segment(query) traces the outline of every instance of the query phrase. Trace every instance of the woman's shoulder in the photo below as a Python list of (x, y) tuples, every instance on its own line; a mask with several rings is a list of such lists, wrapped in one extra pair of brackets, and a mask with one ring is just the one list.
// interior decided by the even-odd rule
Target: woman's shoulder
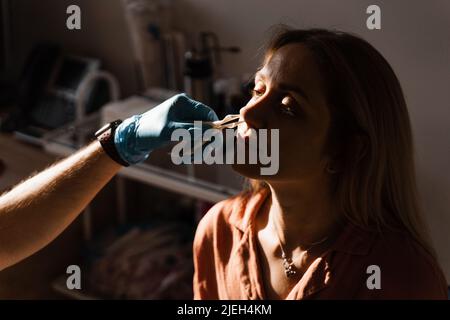
[(225, 229), (229, 229), (233, 228), (237, 221), (241, 219), (247, 202), (253, 196), (247, 192), (241, 192), (239, 194), (218, 202), (212, 206), (200, 221), (197, 228), (196, 237), (212, 237), (214, 233), (216, 233)]
[(199, 222), (196, 233), (196, 239), (211, 238), (215, 237), (224, 238), (229, 237), (235, 232), (245, 232), (259, 208), (268, 194), (268, 191), (261, 190), (257, 192), (245, 191), (217, 203), (212, 207), (209, 210)]
[(223, 224), (227, 225), (230, 218), (236, 209), (236, 208), (245, 198), (244, 194), (240, 193), (240, 194), (234, 196), (218, 202), (212, 206), (204, 216), (203, 216), (198, 225), (198, 229), (204, 229), (205, 231), (212, 232), (213, 226), (219, 224)]

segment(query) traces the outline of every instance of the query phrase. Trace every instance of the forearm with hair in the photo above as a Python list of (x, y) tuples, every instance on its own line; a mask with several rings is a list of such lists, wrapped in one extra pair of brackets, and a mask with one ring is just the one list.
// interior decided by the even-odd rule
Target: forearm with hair
[(104, 152), (99, 142), (94, 142), (73, 155), (59, 162), (20, 184), (10, 191), (0, 197), (0, 271), (31, 255), (45, 246), (59, 235), (82, 211), (94, 197), (119, 170), (121, 166), (109, 158)]

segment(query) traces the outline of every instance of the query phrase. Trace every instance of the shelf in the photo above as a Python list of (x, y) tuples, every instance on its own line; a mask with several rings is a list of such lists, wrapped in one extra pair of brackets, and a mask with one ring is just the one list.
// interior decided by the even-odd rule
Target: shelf
[(202, 200), (210, 202), (217, 202), (225, 199), (238, 193), (240, 191), (195, 179), (190, 179), (189, 177), (156, 167), (149, 165), (143, 165), (141, 166), (125, 168), (118, 174), (121, 176), (162, 188), (163, 189), (182, 194)]

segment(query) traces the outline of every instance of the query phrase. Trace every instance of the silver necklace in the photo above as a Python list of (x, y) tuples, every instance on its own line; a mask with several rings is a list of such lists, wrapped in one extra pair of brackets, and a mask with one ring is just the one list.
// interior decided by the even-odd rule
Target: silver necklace
[[(272, 218), (272, 223), (273, 223), (278, 240), (279, 244), (282, 254), (282, 263), (285, 273), (286, 277), (289, 278), (293, 276), (297, 273), (293, 258), (292, 257), (288, 258), (283, 248), (276, 225)], [(316, 242), (310, 244), (306, 250), (305, 251), (309, 250), (313, 247), (323, 243), (329, 238), (328, 236)]]

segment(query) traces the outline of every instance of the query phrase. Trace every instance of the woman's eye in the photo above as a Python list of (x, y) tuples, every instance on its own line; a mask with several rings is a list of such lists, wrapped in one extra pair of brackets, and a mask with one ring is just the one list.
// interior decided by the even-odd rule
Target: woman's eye
[(259, 97), (263, 95), (264, 93), (264, 89), (265, 89), (263, 84), (259, 81), (258, 80), (255, 84), (253, 89), (252, 90), (252, 96), (255, 97)]
[(291, 116), (295, 116), (296, 114), (294, 107), (294, 102), (292, 98), (290, 97), (286, 97), (282, 99), (281, 104), (281, 111), (286, 114)]
[(252, 91), (252, 95), (254, 96), (258, 96), (258, 97), (263, 95), (263, 91), (261, 90), (253, 89)]

